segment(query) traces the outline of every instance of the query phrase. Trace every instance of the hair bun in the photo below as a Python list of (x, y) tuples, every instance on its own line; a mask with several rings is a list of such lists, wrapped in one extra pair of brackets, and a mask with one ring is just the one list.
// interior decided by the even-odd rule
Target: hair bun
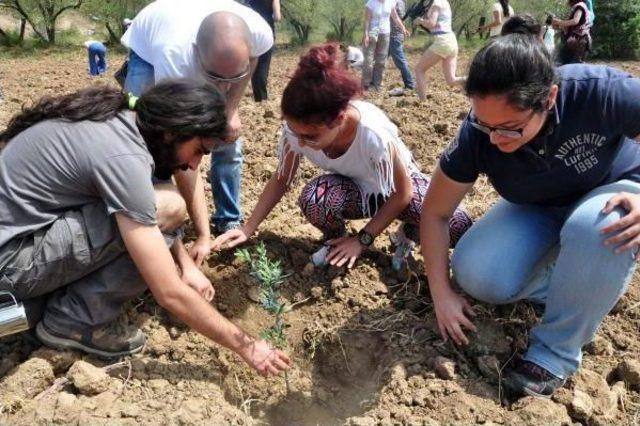
[(338, 66), (340, 53), (339, 47), (335, 44), (326, 44), (321, 46), (311, 48), (308, 53), (301, 58), (296, 74), (302, 77), (315, 80), (325, 80), (329, 71)]

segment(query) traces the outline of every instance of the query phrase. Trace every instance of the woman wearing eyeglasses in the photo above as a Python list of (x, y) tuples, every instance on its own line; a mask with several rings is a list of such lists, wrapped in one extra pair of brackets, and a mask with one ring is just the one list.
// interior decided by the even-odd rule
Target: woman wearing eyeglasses
[(443, 153), (426, 196), (421, 216), (421, 243), (440, 333), (458, 344), (469, 343), (465, 331), (474, 331), (473, 310), (464, 298), (452, 290), (449, 280), (447, 220), (481, 173), (486, 175), (501, 198), (460, 240), (450, 261), (455, 282), (469, 295), (487, 303), (504, 304), (526, 299), (546, 305), (541, 323), (530, 331), (528, 351), (503, 373), (503, 386), (513, 395), (550, 396), (581, 364), (581, 347), (592, 339), (603, 319), (624, 292), (635, 267), (635, 259), (640, 243), (640, 114), (640, 80), (618, 70), (603, 66), (577, 65), (555, 68), (549, 52), (540, 41), (527, 35), (511, 34), (495, 39), (477, 53), (472, 62), (465, 88), (472, 108), (457, 137)]
[[(303, 159), (307, 159), (328, 173), (315, 178), (306, 184), (299, 198), (299, 204), (306, 218), (323, 232), (327, 245), (320, 248), (313, 257), (315, 263), (352, 267), (359, 256), (395, 218), (405, 223), (398, 236), (398, 248), (394, 257), (394, 266), (399, 267), (414, 244), (409, 238), (417, 239), (417, 228), (422, 200), (430, 180), (419, 171), (409, 151), (399, 137), (397, 129), (380, 109), (369, 103), (355, 100), (360, 92), (360, 84), (342, 65), (341, 54), (338, 45), (328, 44), (313, 48), (302, 58), (294, 75), (284, 90), (281, 107), (285, 122), (279, 146), (280, 163), (277, 171), (267, 183), (251, 216), (241, 228), (227, 232), (214, 241), (213, 248), (233, 247), (244, 242), (255, 233), (261, 223), (289, 189)], [(472, 223), (464, 211), (456, 209), (448, 223), (448, 237), (453, 245)], [(346, 236), (345, 220), (372, 218), (357, 235)]]

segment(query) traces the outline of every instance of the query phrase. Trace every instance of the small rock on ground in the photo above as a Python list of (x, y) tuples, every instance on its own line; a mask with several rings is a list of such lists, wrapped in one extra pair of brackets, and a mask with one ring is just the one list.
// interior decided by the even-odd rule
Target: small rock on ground
[(455, 372), (456, 366), (455, 362), (445, 357), (439, 356), (434, 359), (434, 369), (437, 375), (441, 378), (447, 380), (451, 380), (455, 378)]
[(81, 360), (74, 363), (67, 373), (67, 377), (82, 394), (89, 396), (100, 394), (108, 389), (112, 378), (102, 369), (94, 366), (84, 361)]

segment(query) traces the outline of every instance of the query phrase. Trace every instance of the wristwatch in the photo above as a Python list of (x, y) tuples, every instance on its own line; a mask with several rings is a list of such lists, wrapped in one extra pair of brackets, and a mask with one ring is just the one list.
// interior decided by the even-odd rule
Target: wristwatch
[(371, 245), (373, 242), (375, 237), (371, 234), (363, 229), (358, 232), (357, 236), (358, 240), (362, 245), (367, 247)]

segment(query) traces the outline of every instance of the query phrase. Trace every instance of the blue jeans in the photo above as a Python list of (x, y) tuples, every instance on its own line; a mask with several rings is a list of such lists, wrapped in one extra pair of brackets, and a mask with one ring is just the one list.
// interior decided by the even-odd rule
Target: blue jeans
[(144, 60), (131, 49), (129, 52), (129, 62), (124, 87), (124, 91), (127, 93), (131, 93), (136, 96), (140, 96), (143, 92), (154, 84), (154, 69), (152, 65)]
[(105, 73), (107, 68), (106, 57), (107, 50), (105, 46), (101, 43), (91, 43), (88, 48), (88, 55), (89, 69), (90, 75), (95, 76)]
[(212, 151), (210, 179), (215, 209), (210, 222), (220, 230), (223, 230), (225, 226), (241, 223), (242, 215), (240, 203), (241, 175), (243, 160), (242, 148), (243, 142), (241, 138), (232, 143), (222, 143)]
[(404, 36), (400, 35), (395, 35), (390, 37), (389, 53), (395, 65), (401, 73), (405, 89), (415, 89), (415, 80), (410, 68), (407, 58), (406, 58), (403, 46), (404, 40)]
[[(212, 151), (210, 178), (215, 210), (211, 220), (214, 225), (221, 229), (230, 224), (240, 223), (242, 219), (240, 199), (241, 174), (243, 161), (242, 148), (242, 140), (239, 139), (232, 143), (222, 143)], [(152, 65), (145, 61), (132, 50), (130, 50), (127, 76), (125, 82), (124, 90), (138, 96), (154, 83), (154, 69)]]
[(517, 205), (501, 200), (461, 238), (452, 256), (452, 269), (456, 280), (463, 290), (476, 299), (493, 304), (504, 304), (526, 299), (545, 304), (545, 311), (541, 323), (532, 329), (529, 336), (529, 348), (524, 358), (546, 369), (557, 377), (567, 378), (580, 366), (582, 346), (591, 341), (604, 318), (625, 291), (636, 265), (632, 251), (616, 254), (602, 243), (609, 236), (601, 234), (600, 230), (623, 216), (626, 212), (618, 208), (606, 216), (601, 212), (607, 201), (618, 192), (640, 193), (640, 183), (623, 180), (594, 189), (572, 206), (560, 208), (548, 208), (530, 205)]

